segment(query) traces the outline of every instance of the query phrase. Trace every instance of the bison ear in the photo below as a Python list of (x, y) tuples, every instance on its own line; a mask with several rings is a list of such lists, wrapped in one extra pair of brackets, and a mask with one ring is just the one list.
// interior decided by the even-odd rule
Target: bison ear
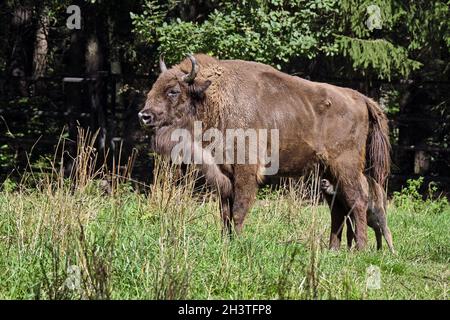
[(203, 97), (205, 92), (211, 84), (212, 82), (209, 80), (208, 80), (200, 82), (201, 81), (195, 81), (193, 85), (191, 85), (193, 95), (198, 98), (202, 98)]

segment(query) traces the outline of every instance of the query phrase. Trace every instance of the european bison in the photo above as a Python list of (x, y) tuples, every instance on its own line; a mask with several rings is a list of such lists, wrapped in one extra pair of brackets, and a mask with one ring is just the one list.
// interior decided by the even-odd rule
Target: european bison
[[(264, 64), (238, 60), (219, 60), (207, 55), (197, 54), (168, 69), (160, 57), (161, 74), (148, 94), (144, 108), (138, 114), (142, 125), (154, 131), (155, 149), (159, 153), (173, 156), (172, 150), (177, 144), (171, 134), (181, 128), (194, 135), (196, 121), (201, 121), (202, 132), (214, 128), (225, 135), (228, 129), (242, 129), (237, 138), (252, 130), (270, 130), (277, 133), (266, 143), (269, 149), (276, 145), (274, 160), (278, 161), (278, 176), (301, 176), (316, 164), (320, 165), (322, 177), (339, 186), (336, 196), (340, 201), (331, 208), (331, 232), (329, 247), (334, 250), (340, 248), (341, 228), (350, 208), (355, 224), (355, 237), (357, 249), (362, 249), (366, 246), (367, 234), (368, 183), (365, 174), (374, 178), (374, 183), (382, 188), (389, 173), (390, 163), (390, 149), (387, 120), (383, 111), (373, 100), (353, 90), (324, 83), (319, 83), (288, 75)], [(263, 157), (258, 156), (256, 162), (232, 162), (218, 163), (211, 150), (205, 147), (204, 141), (187, 140), (183, 143), (206, 160), (201, 163), (201, 170), (209, 183), (217, 186), (221, 200), (221, 213), (225, 231), (240, 233), (247, 213), (254, 202), (259, 184), (270, 167)]]

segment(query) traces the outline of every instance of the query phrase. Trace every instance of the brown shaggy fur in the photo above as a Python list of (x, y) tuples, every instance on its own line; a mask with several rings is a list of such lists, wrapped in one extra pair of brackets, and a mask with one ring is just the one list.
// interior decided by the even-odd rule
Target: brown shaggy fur
[[(366, 247), (367, 235), (368, 180), (364, 174), (365, 170), (374, 178), (374, 182), (382, 187), (389, 173), (389, 145), (387, 120), (381, 108), (373, 101), (356, 91), (327, 84), (314, 82), (282, 73), (267, 65), (239, 60), (219, 60), (199, 53), (196, 57), (199, 71), (194, 81), (186, 84), (183, 77), (192, 70), (191, 60), (186, 59), (161, 74), (148, 94), (146, 103), (141, 113), (152, 119), (151, 126), (159, 143), (158, 152), (169, 154), (172, 145), (169, 134), (173, 129), (182, 127), (192, 130), (193, 120), (203, 121), (203, 130), (214, 127), (224, 132), (226, 128), (255, 129), (279, 129), (279, 176), (301, 176), (317, 162), (323, 169), (323, 176), (336, 186), (339, 182), (340, 191), (337, 196), (341, 205), (331, 207), (331, 231), (329, 247), (337, 250), (340, 245), (340, 227), (350, 207), (354, 218), (356, 246), (360, 249)], [(209, 183), (218, 186), (221, 195), (222, 213), (225, 230), (240, 232), (246, 215), (255, 199), (259, 183), (264, 173), (264, 165), (260, 163), (230, 165), (212, 164), (202, 168)], [(191, 146), (201, 148), (206, 146)]]

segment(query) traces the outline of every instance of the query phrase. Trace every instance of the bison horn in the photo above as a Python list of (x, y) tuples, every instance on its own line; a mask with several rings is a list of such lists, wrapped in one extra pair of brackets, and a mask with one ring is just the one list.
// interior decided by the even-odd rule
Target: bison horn
[(164, 54), (160, 54), (159, 61), (159, 65), (161, 73), (165, 72), (166, 70), (167, 72), (167, 67), (164, 61)]
[(194, 81), (198, 72), (198, 66), (195, 58), (193, 55), (189, 54), (188, 57), (190, 59), (192, 66), (192, 68), (189, 74), (186, 74), (183, 78), (184, 81), (190, 84)]

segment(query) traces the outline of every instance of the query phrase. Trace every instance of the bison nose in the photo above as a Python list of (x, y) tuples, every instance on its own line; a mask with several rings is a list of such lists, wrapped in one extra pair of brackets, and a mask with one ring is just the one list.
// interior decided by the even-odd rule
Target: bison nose
[(138, 115), (140, 121), (142, 125), (146, 126), (150, 125), (153, 121), (153, 116), (152, 114), (148, 114), (143, 112), (139, 112)]

